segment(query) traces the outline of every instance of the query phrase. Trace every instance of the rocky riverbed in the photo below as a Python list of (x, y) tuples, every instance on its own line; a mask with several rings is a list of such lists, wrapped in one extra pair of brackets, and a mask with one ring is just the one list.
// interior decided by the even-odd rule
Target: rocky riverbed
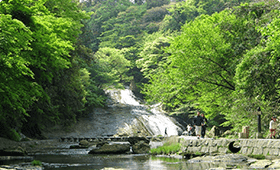
[[(175, 159), (182, 159), (176, 163), (176, 167), (179, 169), (183, 167), (187, 169), (210, 169), (208, 170), (221, 169), (280, 169), (280, 158), (258, 160), (258, 159), (251, 158), (242, 154), (236, 154), (228, 153), (224, 154), (216, 153), (212, 153), (214, 154), (200, 156), (186, 159), (181, 155), (168, 155), (162, 156), (158, 155), (157, 158), (164, 157)], [(34, 156), (47, 151), (52, 153), (49, 154), (53, 154), (61, 151), (67, 154), (73, 154), (69, 151), (71, 151), (70, 146), (78, 143), (69, 142), (61, 142), (58, 140), (36, 140), (17, 142), (2, 138), (0, 138), (0, 149), (22, 147), (28, 154), (25, 156), (16, 157), (10, 156), (0, 156), (0, 161), (6, 159), (22, 159), (22, 163), (18, 163), (7, 165), (0, 165), (0, 170), (9, 169), (41, 170), (44, 167), (52, 167), (52, 169), (58, 169), (62, 167), (68, 167), (75, 166), (70, 163), (68, 164), (53, 163), (44, 161), (42, 161), (42, 166), (32, 166), (31, 162), (32, 162)], [(89, 149), (85, 149), (80, 151), (79, 155), (88, 155)], [(91, 164), (81, 162), (79, 166), (88, 166)], [(91, 156), (84, 157), (88, 159), (92, 159), (97, 156)], [(166, 167), (170, 166), (170, 163), (166, 162), (165, 168)], [(71, 159), (75, 159), (75, 152), (72, 157), (71, 155)], [(126, 154), (122, 154), (124, 158), (127, 154)], [(72, 151), (77, 152), (75, 149)], [(130, 169), (128, 168), (121, 168), (124, 169)], [(52, 157), (52, 156), (46, 159), (52, 158)], [(162, 161), (165, 162), (166, 160)], [(130, 160), (132, 159), (128, 158)]]

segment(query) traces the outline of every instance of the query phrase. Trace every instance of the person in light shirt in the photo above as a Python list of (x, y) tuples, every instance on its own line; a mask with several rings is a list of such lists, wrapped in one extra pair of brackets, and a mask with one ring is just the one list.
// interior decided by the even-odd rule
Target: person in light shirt
[(269, 129), (271, 133), (270, 135), (270, 139), (275, 138), (277, 125), (276, 118), (276, 116), (273, 116), (271, 122), (270, 120)]

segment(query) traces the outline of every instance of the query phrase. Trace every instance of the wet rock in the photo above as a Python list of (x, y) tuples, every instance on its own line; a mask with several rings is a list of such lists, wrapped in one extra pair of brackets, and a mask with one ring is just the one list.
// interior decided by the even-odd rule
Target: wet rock
[(111, 142), (113, 143), (105, 144), (99, 148), (95, 148), (90, 151), (89, 154), (119, 154), (126, 153), (130, 151), (130, 143), (128, 142)]
[(120, 169), (119, 168), (117, 169), (109, 167), (108, 168), (106, 167), (100, 170), (122, 170), (125, 170), (120, 168)]
[(223, 154), (225, 155), (210, 156), (200, 157), (196, 157), (187, 161), (190, 163), (207, 162), (228, 162), (235, 163), (244, 162), (248, 160), (249, 159), (245, 156), (238, 154)]
[(8, 165), (0, 165), (0, 170), (8, 170), (6, 169), (13, 170), (41, 170), (44, 168), (40, 166), (34, 166), (29, 163), (20, 163), (22, 164)]
[(0, 151), (0, 156), (26, 156), (27, 154), (26, 150), (19, 146), (16, 147), (6, 148), (5, 148), (1, 150)]
[(109, 144), (109, 141), (97, 141), (96, 143), (95, 141), (96, 147), (100, 147), (106, 144)]
[(33, 157), (27, 156), (0, 156), (0, 161), (4, 161), (17, 160), (32, 161), (33, 159)]
[(269, 169), (280, 169), (280, 159), (275, 159), (277, 160), (272, 160), (272, 165), (269, 166)]
[(262, 169), (266, 168), (273, 163), (269, 160), (257, 160), (257, 161), (249, 166), (249, 168), (256, 169)]
[(133, 153), (137, 154), (141, 154), (148, 153), (150, 149), (150, 145), (148, 144), (144, 141), (140, 141), (136, 143), (132, 146), (132, 149)]
[(129, 141), (131, 145), (133, 145), (139, 142), (140, 141), (142, 141), (148, 144), (150, 141), (150, 140), (145, 137), (140, 137), (134, 136), (136, 137), (129, 137), (128, 140)]

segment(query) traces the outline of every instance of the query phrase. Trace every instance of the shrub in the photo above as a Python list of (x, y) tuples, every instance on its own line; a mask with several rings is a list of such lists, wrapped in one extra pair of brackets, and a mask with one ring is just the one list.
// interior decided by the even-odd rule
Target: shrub
[(170, 154), (179, 152), (181, 149), (181, 144), (179, 143), (174, 143), (176, 144), (164, 145), (157, 148), (154, 148), (150, 150), (150, 153), (155, 155), (156, 154)]
[(34, 160), (30, 163), (34, 166), (42, 166), (42, 162), (38, 160)]
[(18, 132), (17, 133), (15, 129), (11, 129), (8, 134), (7, 137), (12, 140), (16, 141), (20, 141), (21, 139), (21, 137), (19, 133)]
[(252, 158), (259, 159), (265, 159), (265, 156), (263, 154), (259, 154), (255, 155), (254, 154), (251, 154), (247, 156)]

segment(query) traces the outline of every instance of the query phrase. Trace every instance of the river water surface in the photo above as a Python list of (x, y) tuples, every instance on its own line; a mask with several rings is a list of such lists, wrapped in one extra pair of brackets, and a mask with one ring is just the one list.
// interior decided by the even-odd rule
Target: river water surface
[(64, 154), (57, 154), (53, 155), (52, 154), (48, 155), (36, 155), (34, 158), (43, 162), (44, 170), (76, 170), (111, 169), (138, 170), (180, 170), (182, 169), (189, 170), (193, 169), (194, 170), (216, 168), (222, 165), (221, 163), (217, 164), (209, 163), (187, 163), (186, 159), (171, 158), (165, 157), (157, 157), (145, 154), (134, 154), (112, 155), (101, 155), (79, 154), (66, 155)]

